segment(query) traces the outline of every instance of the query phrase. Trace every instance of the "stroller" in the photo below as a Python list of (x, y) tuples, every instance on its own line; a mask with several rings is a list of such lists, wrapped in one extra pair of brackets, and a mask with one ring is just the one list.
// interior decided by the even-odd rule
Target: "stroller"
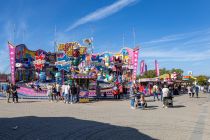
[[(147, 103), (145, 99), (143, 104), (141, 101), (141, 95), (145, 96), (144, 95), (143, 93), (138, 93), (137, 95), (136, 93), (135, 100), (136, 104), (136, 108), (140, 108), (139, 107), (143, 109), (147, 107)], [(144, 97), (143, 96), (143, 98), (144, 98)]]
[(167, 97), (165, 97), (164, 105), (168, 107), (173, 107), (173, 97), (171, 96)]

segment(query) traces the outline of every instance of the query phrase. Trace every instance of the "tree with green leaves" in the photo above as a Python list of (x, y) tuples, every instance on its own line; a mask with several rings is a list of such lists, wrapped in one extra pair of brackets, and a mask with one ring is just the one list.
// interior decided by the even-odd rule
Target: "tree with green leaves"
[[(167, 74), (171, 74), (175, 72), (178, 74), (178, 80), (179, 78), (180, 80), (179, 76), (180, 78), (182, 76), (184, 71), (182, 69), (178, 69), (174, 68), (170, 70), (165, 69), (167, 68), (161, 68), (163, 69), (159, 69), (160, 73), (160, 75)], [(139, 75), (138, 74), (137, 79), (142, 78), (152, 78), (156, 77), (156, 73), (155, 70), (149, 70), (145, 73), (143, 73), (145, 74), (141, 76)]]
[(176, 72), (177, 74), (181, 74), (181, 75), (185, 72), (181, 69), (172, 68), (174, 69), (170, 70), (171, 74), (172, 73)]
[(208, 81), (208, 77), (204, 75), (200, 75), (196, 77), (197, 79), (197, 84), (202, 86), (206, 85)]

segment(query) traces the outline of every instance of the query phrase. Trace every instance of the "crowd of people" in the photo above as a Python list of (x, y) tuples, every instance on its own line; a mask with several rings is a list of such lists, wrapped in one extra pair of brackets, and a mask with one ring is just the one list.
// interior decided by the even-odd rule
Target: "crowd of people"
[(195, 85), (188, 85), (187, 88), (187, 92), (189, 95), (189, 97), (194, 97), (195, 93), (197, 98), (198, 98), (198, 94), (200, 89), (199, 90), (199, 86)]
[(172, 85), (165, 83), (154, 83), (145, 85), (138, 83), (140, 84), (133, 84), (130, 89), (130, 95), (131, 109), (135, 109), (139, 107), (143, 109), (147, 106), (147, 104), (145, 98), (146, 95), (153, 96), (153, 100), (156, 101), (160, 101), (163, 103), (163, 107), (166, 108), (170, 105), (173, 106), (173, 95), (175, 94), (179, 94), (181, 91), (181, 86), (179, 85)]
[(174, 95), (178, 95), (184, 93), (188, 93), (189, 95), (189, 97), (194, 97), (195, 93), (197, 98), (199, 97), (199, 93), (201, 89), (198, 85), (187, 85), (183, 86), (180, 84), (176, 84), (158, 83), (154, 83), (145, 85), (138, 83), (140, 84), (133, 84), (130, 89), (130, 101), (131, 109), (135, 109), (139, 107), (144, 109), (145, 107), (145, 105), (147, 105), (144, 97), (148, 94), (153, 96), (153, 100), (156, 101), (160, 101), (163, 103), (163, 107), (166, 108), (170, 106), (173, 106), (173, 101)]
[[(130, 99), (130, 104), (132, 109), (140, 108), (144, 109), (147, 105), (147, 101), (145, 99), (145, 95), (146, 97), (149, 93), (149, 96), (153, 96), (153, 100), (156, 101), (161, 101), (163, 105), (164, 108), (167, 108), (170, 104), (173, 106), (173, 94), (188, 93), (189, 97), (193, 97), (196, 95), (197, 99), (199, 96), (199, 91), (202, 89), (197, 85), (190, 85), (182, 86), (179, 84), (171, 84), (154, 82), (146, 85), (141, 83), (136, 83), (131, 85), (129, 88), (124, 85), (126, 84), (120, 83), (116, 83), (114, 84), (112, 92), (113, 92), (114, 99), (120, 99), (123, 97), (129, 97), (126, 95), (129, 95)], [(50, 102), (57, 102), (60, 100), (67, 104), (73, 104), (79, 102), (80, 86), (75, 82), (71, 83), (73, 84), (65, 84), (61, 85), (56, 83), (48, 84), (47, 85), (47, 95)], [(18, 97), (17, 88), (19, 87), (14, 84), (8, 83), (10, 84), (5, 84), (3, 87), (3, 93), (5, 93), (7, 98), (7, 102), (10, 103), (10, 98), (12, 98), (12, 102), (14, 103), (18, 103)], [(101, 97), (101, 89), (98, 83), (97, 82), (96, 89), (96, 99), (100, 99)], [(106, 95), (103, 96), (106, 97)]]
[(54, 102), (52, 101), (59, 102), (57, 101), (62, 100), (65, 102), (63, 103), (73, 104), (80, 101), (79, 100), (80, 86), (78, 84), (74, 83), (73, 84), (69, 85), (71, 84), (62, 84), (64, 85), (56, 84), (48, 84), (47, 87), (47, 94), (49, 101)]

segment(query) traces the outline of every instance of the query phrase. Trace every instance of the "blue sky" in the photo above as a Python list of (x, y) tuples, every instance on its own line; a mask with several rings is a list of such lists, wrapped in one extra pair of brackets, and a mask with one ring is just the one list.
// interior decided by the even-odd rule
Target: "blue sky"
[[(95, 52), (112, 51), (117, 52), (123, 45), (123, 35), (124, 37), (124, 45), (127, 47), (134, 47), (133, 34), (134, 29), (136, 38), (135, 43), (140, 46), (140, 50), (139, 59), (147, 62), (149, 69), (154, 69), (154, 60), (157, 59), (161, 68), (182, 68), (185, 72), (193, 71), (194, 75), (205, 74), (210, 76), (210, 20), (209, 16), (210, 10), (210, 0), (122, 0), (118, 1), (114, 0), (42, 0), (1, 0), (0, 9), (0, 64), (1, 62), (0, 72), (9, 72), (9, 67), (7, 41), (11, 41), (16, 44), (25, 43), (31, 49), (37, 49), (41, 48), (49, 51), (53, 51), (54, 32), (56, 26), (57, 32), (56, 39), (58, 43), (73, 41), (81, 41), (85, 38), (94, 37)], [(15, 39), (13, 33), (14, 27), (15, 25)]]

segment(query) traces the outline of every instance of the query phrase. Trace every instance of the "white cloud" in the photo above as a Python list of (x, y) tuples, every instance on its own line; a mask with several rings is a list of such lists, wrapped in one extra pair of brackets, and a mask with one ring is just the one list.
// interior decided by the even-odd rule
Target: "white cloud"
[[(209, 29), (200, 30), (192, 32), (183, 33), (171, 35), (161, 37), (161, 38), (148, 41), (140, 43), (143, 45), (151, 46), (152, 45), (157, 45), (165, 43), (177, 42), (179, 41), (185, 44), (188, 44), (192, 42), (190, 41), (200, 41), (200, 38), (201, 40), (204, 35), (205, 39), (207, 37), (209, 37), (210, 29), (208, 28)], [(187, 40), (186, 42), (184, 41)]]
[(169, 61), (167, 62), (175, 61), (179, 61), (177, 62), (184, 61), (190, 61), (188, 62), (200, 61), (210, 59), (210, 50), (203, 51), (199, 52), (186, 51), (178, 50), (177, 51), (171, 50), (164, 50), (166, 51), (162, 50), (161, 51), (159, 50), (149, 50), (145, 51), (144, 50), (141, 54), (140, 52), (140, 57), (149, 58), (157, 59), (156, 58), (163, 60), (161, 61)]
[(102, 19), (111, 15), (132, 4), (138, 1), (136, 0), (120, 0), (110, 5), (99, 9), (81, 18), (74, 23), (65, 30), (68, 31), (69, 31), (79, 26), (87, 23), (90, 22), (96, 21)]
[(210, 60), (210, 50), (209, 39), (210, 41), (209, 29), (204, 29), (206, 30), (202, 30), (193, 32), (178, 34), (163, 37), (159, 39), (157, 39), (142, 43), (142, 45), (140, 53), (140, 57), (142, 57), (146, 59), (158, 59), (165, 62), (200, 62), (206, 60)]

